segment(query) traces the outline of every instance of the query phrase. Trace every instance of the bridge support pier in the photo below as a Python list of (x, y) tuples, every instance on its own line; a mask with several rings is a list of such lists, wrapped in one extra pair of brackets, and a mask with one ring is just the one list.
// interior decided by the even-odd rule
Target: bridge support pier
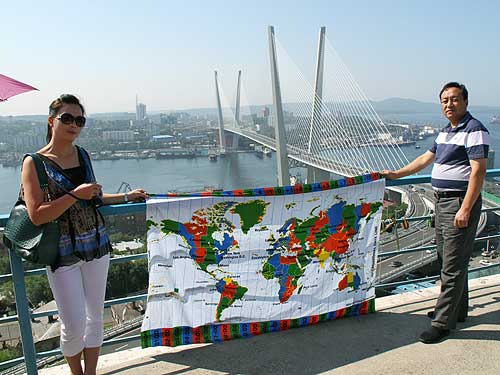
[(239, 147), (239, 136), (238, 134), (230, 133), (226, 133), (225, 138), (225, 148), (226, 152), (229, 151), (236, 151)]
[(309, 166), (307, 168), (307, 183), (326, 181), (330, 180), (330, 172), (314, 167), (310, 166)]

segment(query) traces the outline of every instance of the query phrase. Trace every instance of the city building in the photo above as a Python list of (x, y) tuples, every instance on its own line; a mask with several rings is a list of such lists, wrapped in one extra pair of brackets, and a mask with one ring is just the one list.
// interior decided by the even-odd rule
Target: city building
[(270, 115), (270, 111), (268, 107), (265, 107), (263, 110), (263, 116), (264, 118), (268, 118)]
[(32, 135), (34, 134), (22, 134), (24, 135), (16, 136), (14, 139), (14, 145), (17, 146), (30, 146), (35, 148), (40, 147), (46, 144), (46, 142), (45, 135), (38, 134)]
[(138, 97), (136, 95), (136, 119), (137, 121), (141, 121), (145, 120), (146, 116), (146, 105), (138, 101)]
[(489, 149), (487, 165), (487, 169), (494, 169), (495, 167), (495, 150), (491, 149)]
[(156, 135), (152, 137), (152, 141), (154, 142), (171, 143), (176, 141), (176, 137), (175, 137), (171, 135)]
[(104, 140), (123, 141), (133, 141), (134, 139), (134, 132), (130, 130), (122, 130), (120, 131), (103, 131), (102, 136)]

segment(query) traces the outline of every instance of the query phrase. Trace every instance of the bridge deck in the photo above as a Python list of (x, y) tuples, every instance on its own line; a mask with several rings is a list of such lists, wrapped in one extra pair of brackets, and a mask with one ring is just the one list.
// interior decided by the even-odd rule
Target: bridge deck
[[(310, 154), (299, 148), (288, 145), (287, 146), (288, 157), (299, 162), (333, 173), (343, 176), (349, 177), (363, 174), (367, 172), (366, 170), (330, 160), (319, 155)], [(225, 127), (224, 130), (246, 137), (264, 146), (276, 151), (276, 143), (274, 139), (268, 137), (251, 131), (230, 127)]]
[[(359, 318), (347, 318), (298, 329), (213, 345), (195, 345), (173, 348), (132, 349), (101, 356), (98, 374), (218, 374), (288, 374), (293, 375), (323, 373), (346, 374), (444, 374), (500, 374), (500, 365), (497, 356), (500, 350), (500, 275), (495, 275), (470, 281), (472, 310), (466, 323), (461, 323), (447, 340), (437, 345), (426, 345), (417, 341), (420, 332), (429, 327), (429, 320), (424, 314), (433, 307), (438, 291), (438, 287), (377, 299), (377, 313)], [(40, 375), (49, 375), (67, 373), (64, 367), (58, 366), (40, 371)]]

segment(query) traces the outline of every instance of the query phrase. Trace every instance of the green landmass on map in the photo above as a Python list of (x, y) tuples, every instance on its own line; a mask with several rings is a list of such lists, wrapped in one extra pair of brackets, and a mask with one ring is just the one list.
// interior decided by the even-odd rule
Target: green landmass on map
[(221, 295), (216, 311), (216, 320), (220, 322), (223, 311), (232, 305), (237, 300), (242, 299), (244, 295), (248, 290), (248, 288), (241, 286), (235, 281), (228, 277), (226, 277), (221, 279), (217, 282), (216, 287), (218, 291)]
[(237, 204), (231, 209), (231, 213), (235, 213), (239, 215), (241, 222), (241, 229), (244, 234), (248, 234), (248, 231), (255, 225), (261, 223), (264, 216), (266, 212), (267, 206), (271, 203), (261, 200), (254, 200), (246, 202)]
[[(284, 303), (291, 297), (299, 284), (299, 280), (303, 275), (308, 265), (315, 259), (319, 260), (320, 266), (324, 268), (324, 263), (330, 258), (332, 262), (332, 267), (346, 274), (350, 271), (359, 267), (355, 265), (346, 268), (347, 254), (349, 247), (349, 242), (358, 232), (360, 221), (363, 217), (366, 221), (383, 206), (381, 202), (367, 203), (357, 205), (340, 202), (325, 210), (321, 210), (315, 215), (316, 207), (311, 210), (308, 218), (304, 220), (294, 217), (288, 220), (278, 231), (280, 237), (276, 238), (272, 235), (268, 240), (271, 247), (270, 254), (262, 268), (262, 276), (268, 280), (276, 279), (280, 285), (279, 294), (280, 302)], [(347, 285), (360, 286), (353, 282)]]

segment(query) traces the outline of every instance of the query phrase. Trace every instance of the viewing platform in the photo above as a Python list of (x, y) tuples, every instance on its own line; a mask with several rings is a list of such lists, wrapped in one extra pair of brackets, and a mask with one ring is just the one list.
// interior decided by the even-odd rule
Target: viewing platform
[[(489, 265), (477, 265), (473, 259), (470, 264), (470, 305), (469, 318), (441, 344), (425, 345), (418, 341), (419, 334), (431, 325), (426, 313), (433, 308), (440, 288), (432, 284), (436, 276), (385, 283), (377, 283), (376, 288), (382, 292), (414, 290), (376, 299), (376, 313), (326, 322), (289, 331), (268, 334), (217, 344), (207, 344), (141, 349), (138, 325), (125, 336), (119, 333), (106, 340), (98, 369), (98, 374), (252, 374), (315, 374), (319, 373), (380, 374), (500, 374), (500, 364), (495, 354), (500, 352), (500, 264), (496, 254)], [(60, 354), (60, 349), (34, 348), (32, 320), (58, 315), (53, 305), (46, 311), (31, 311), (26, 294), (25, 277), (45, 275), (45, 269), (26, 270), (18, 255), (11, 255), (12, 274), (0, 275), (0, 281), (12, 280), (16, 295), (17, 314), (0, 318), (2, 324), (18, 322), (25, 351), (24, 355), (1, 363), (1, 373), (24, 373), (33, 374), (69, 374), (68, 365), (40, 368), (45, 364), (40, 362)], [(132, 228), (141, 233), (146, 230), (144, 226), (145, 203), (103, 206), (100, 211), (107, 216), (110, 230), (125, 233)], [(435, 245), (419, 246), (402, 250), (398, 241), (396, 248), (383, 253), (385, 257), (418, 254), (422, 260)], [(416, 185), (429, 182), (429, 176), (415, 176), (387, 182), (387, 186)], [(106, 301), (105, 306), (144, 301), (147, 294), (133, 294)], [(127, 263), (147, 259), (146, 253), (123, 256), (119, 254), (111, 260), (112, 264)], [(477, 238), (478, 246), (493, 247), (490, 240), (497, 246), (500, 232), (491, 233)], [(409, 221), (428, 220), (430, 215), (410, 217)], [(7, 214), (0, 214), (0, 228), (6, 224)], [(500, 170), (489, 170), (488, 177), (500, 176)], [(497, 206), (482, 209), (487, 212), (499, 210)]]
[[(175, 347), (135, 348), (101, 356), (97, 374), (149, 374), (286, 374), (291, 375), (329, 373), (338, 374), (382, 374), (386, 375), (419, 374), (447, 375), (452, 374), (500, 374), (500, 363), (498, 356), (500, 349), (500, 274), (470, 280), (470, 311), (466, 323), (460, 323), (447, 339), (439, 344), (429, 345), (418, 342), (418, 335), (431, 325), (426, 313), (433, 308), (439, 291), (439, 286), (376, 299), (376, 313), (321, 323), (316, 325), (217, 344), (203, 344)], [(67, 364), (38, 371), (42, 375), (57, 375), (69, 373)]]

